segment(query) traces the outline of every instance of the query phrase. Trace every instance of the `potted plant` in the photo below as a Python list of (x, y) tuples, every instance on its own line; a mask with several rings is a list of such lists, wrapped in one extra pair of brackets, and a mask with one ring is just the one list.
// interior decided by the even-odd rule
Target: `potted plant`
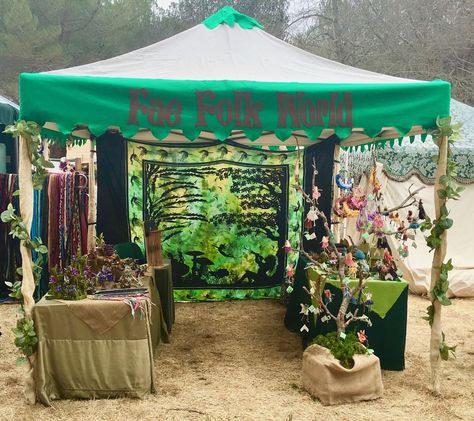
[(70, 265), (62, 269), (56, 267), (52, 269), (49, 281), (49, 288), (47, 298), (53, 299), (74, 300), (79, 300), (87, 298), (87, 293), (94, 281), (95, 276), (87, 265), (87, 256), (82, 256), (72, 256)]

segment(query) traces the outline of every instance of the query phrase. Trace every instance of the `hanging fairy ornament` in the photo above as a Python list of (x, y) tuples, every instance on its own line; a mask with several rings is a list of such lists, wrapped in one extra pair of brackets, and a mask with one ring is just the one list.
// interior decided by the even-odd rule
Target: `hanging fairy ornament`
[(329, 237), (327, 236), (323, 236), (321, 241), (321, 245), (324, 250), (327, 250), (329, 247)]
[(424, 208), (423, 203), (421, 199), (419, 199), (418, 206), (418, 219), (421, 220), (425, 220), (426, 218), (426, 213)]
[(352, 177), (343, 177), (342, 173), (343, 174), (347, 172), (345, 170), (341, 170), (340, 173), (335, 176), (335, 180), (336, 184), (341, 190), (348, 191), (352, 189), (354, 181)]
[(371, 187), (372, 192), (376, 194), (380, 192), (381, 188), (381, 184), (378, 179), (376, 173), (376, 166), (374, 165), (371, 169), (368, 179), (369, 184)]
[(307, 214), (306, 218), (314, 224), (314, 223), (318, 218), (318, 214), (316, 208), (312, 206)]
[(323, 191), (316, 186), (313, 187), (312, 195), (312, 199), (316, 201), (317, 204), (318, 202), (318, 201), (321, 196), (321, 191)]

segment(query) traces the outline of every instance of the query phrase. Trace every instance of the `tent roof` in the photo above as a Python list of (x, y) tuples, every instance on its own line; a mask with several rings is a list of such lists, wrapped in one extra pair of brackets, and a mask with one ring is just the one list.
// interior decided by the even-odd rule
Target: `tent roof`
[[(310, 54), (266, 33), (256, 21), (226, 6), (199, 25), (163, 41), (123, 55), (94, 63), (40, 74), (22, 74), (20, 79), (21, 109), (22, 118), (36, 121), (53, 130), (67, 134), (79, 127), (75, 134), (87, 137), (89, 131), (98, 136), (110, 128), (120, 130), (126, 137), (152, 141), (159, 139), (182, 141), (198, 139), (233, 139), (245, 143), (258, 139), (257, 143), (278, 144), (283, 140), (299, 138), (301, 143), (313, 143), (336, 134), (348, 145), (366, 143), (374, 138), (390, 138), (419, 133), (435, 126), (436, 117), (449, 115), (450, 84), (442, 81), (425, 82), (398, 78), (351, 67)], [(204, 120), (198, 121), (204, 104), (214, 107), (224, 100), (220, 117), (217, 108), (206, 112)], [(164, 122), (160, 115), (166, 114), (166, 105), (177, 111), (178, 115)], [(199, 93), (210, 92), (199, 105)], [(236, 103), (236, 93), (242, 94), (240, 103)], [(247, 119), (243, 114), (248, 109), (252, 118)], [(160, 100), (165, 108), (159, 109)]]
[(202, 23), (167, 39), (140, 49), (122, 55), (98, 62), (46, 73), (53, 75), (114, 77), (123, 78), (193, 80), (211, 81), (216, 80), (233, 80), (269, 82), (328, 83), (342, 84), (417, 83), (418, 81), (393, 77), (356, 68), (323, 58), (293, 46), (275, 37), (256, 26), (250, 29), (242, 28), (238, 23), (233, 26), (221, 24), (212, 29)]
[(19, 106), (7, 98), (0, 95), (0, 124), (6, 125), (10, 124), (18, 119), (19, 110)]

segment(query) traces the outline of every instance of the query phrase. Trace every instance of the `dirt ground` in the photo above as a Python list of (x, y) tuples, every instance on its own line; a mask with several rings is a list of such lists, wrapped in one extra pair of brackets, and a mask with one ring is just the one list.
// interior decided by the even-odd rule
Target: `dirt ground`
[(26, 405), (22, 396), (21, 369), (14, 366), (16, 355), (10, 330), (14, 323), (15, 305), (0, 305), (0, 325), (3, 335), (0, 339), (0, 420), (232, 420), (391, 420), (405, 417), (411, 420), (474, 420), (474, 300), (454, 300), (453, 305), (444, 309), (443, 324), (449, 343), (458, 344), (456, 359), (443, 364), (444, 377), (443, 384), (444, 394), (440, 399), (432, 396), (429, 389), (429, 372), (428, 357), (429, 329), (427, 322), (421, 319), (428, 303), (425, 299), (410, 295), (408, 333), (406, 352), (406, 370), (402, 372), (383, 372), (385, 391), (383, 398), (375, 401), (329, 407), (322, 406), (301, 388), (301, 368), (302, 350), (299, 338), (285, 329), (283, 322), (285, 308), (277, 302), (271, 300), (212, 303), (185, 303), (177, 305), (177, 318), (171, 344), (161, 345), (155, 363), (158, 393), (141, 400), (124, 399), (81, 401), (56, 401), (52, 408)]

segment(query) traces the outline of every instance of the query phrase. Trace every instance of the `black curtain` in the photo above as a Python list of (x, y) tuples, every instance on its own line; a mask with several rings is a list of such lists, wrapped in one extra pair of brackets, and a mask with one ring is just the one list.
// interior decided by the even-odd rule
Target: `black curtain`
[(106, 133), (97, 139), (96, 143), (97, 159), (97, 223), (96, 230), (98, 234), (103, 233), (106, 242), (110, 244), (116, 244), (130, 241), (130, 234), (128, 216), (127, 195), (127, 148), (126, 141), (120, 134)]
[[(321, 191), (321, 195), (319, 199), (319, 209), (324, 212), (330, 225), (331, 218), (332, 198), (332, 187), (334, 160), (334, 152), (335, 146), (339, 140), (334, 136), (325, 140), (320, 143), (305, 149), (304, 158), (304, 186), (305, 192), (310, 196), (312, 192), (313, 159), (318, 173), (316, 177), (316, 184)], [(305, 344), (310, 337), (311, 339), (314, 329), (314, 316), (310, 313), (309, 320), (306, 324), (310, 330), (307, 332), (301, 332), (300, 329), (303, 324), (300, 311), (302, 303), (311, 305), (310, 295), (302, 288), (307, 286), (306, 272), (305, 269), (308, 261), (304, 256), (300, 255), (296, 269), (294, 279), (293, 291), (289, 296), (287, 303), (287, 310), (284, 321), (285, 325), (289, 330), (301, 335)], [(325, 234), (321, 219), (316, 220), (315, 233), (317, 237), (315, 240), (306, 240), (303, 236), (303, 246), (306, 251), (320, 251), (321, 247), (321, 239)], [(309, 208), (308, 204), (305, 204), (305, 209), (303, 217), (303, 225)]]
[[(333, 136), (313, 146), (306, 148), (304, 154), (304, 188), (306, 193), (312, 195), (313, 159), (318, 173), (316, 177), (316, 183), (321, 192), (321, 196), (319, 199), (319, 209), (325, 214), (330, 225), (331, 221), (332, 193), (332, 186), (334, 161), (334, 149), (338, 141), (337, 137)], [(321, 239), (325, 234), (321, 218), (316, 221), (315, 233), (317, 237), (315, 240), (307, 240), (303, 236), (303, 246), (306, 251), (319, 251)], [(303, 224), (309, 209), (308, 204), (305, 204), (305, 211), (303, 217)]]

